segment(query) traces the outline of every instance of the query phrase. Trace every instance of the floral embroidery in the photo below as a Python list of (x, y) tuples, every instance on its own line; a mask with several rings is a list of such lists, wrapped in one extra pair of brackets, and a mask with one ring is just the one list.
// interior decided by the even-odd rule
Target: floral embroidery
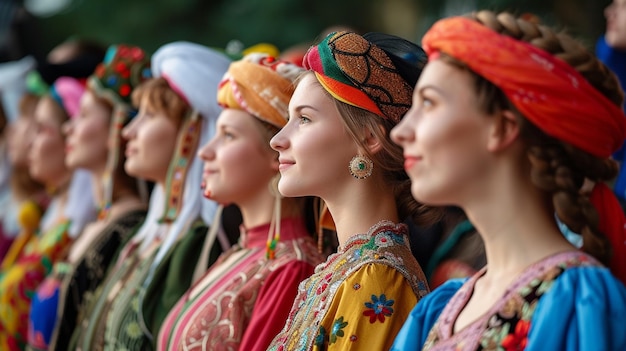
[(333, 275), (334, 274), (330, 273), (326, 275), (323, 280), (320, 284), (316, 291), (317, 296), (318, 295), (320, 295), (327, 289), (328, 285), (328, 284), (331, 280)]
[(327, 334), (327, 333), (324, 327), (320, 325), (318, 334), (315, 339), (315, 345), (319, 347), (319, 348), (323, 348)]
[(143, 333), (138, 323), (136, 322), (131, 322), (125, 327), (126, 329), (126, 334), (131, 338), (135, 339), (140, 337), (144, 334)]
[(363, 312), (363, 316), (368, 316), (370, 320), (370, 323), (375, 323), (377, 319), (381, 322), (384, 323), (386, 315), (388, 317), (392, 315), (393, 311), (392, 307), (395, 301), (393, 300), (387, 300), (385, 294), (381, 294), (379, 298), (375, 295), (372, 295), (372, 302), (366, 302), (365, 306), (369, 309)]
[(502, 341), (501, 346), (507, 351), (511, 351), (524, 350), (526, 346), (528, 333), (530, 329), (530, 322), (525, 320), (519, 320), (515, 327), (515, 329), (513, 333), (507, 335)]
[(356, 283), (353, 285), (353, 289), (355, 290), (359, 290), (361, 287), (362, 286), (358, 283)]
[(565, 253), (560, 255), (556, 255), (545, 260), (532, 269), (525, 272), (508, 294), (499, 303), (499, 308), (491, 315), (487, 315), (476, 321), (473, 326), (451, 336), (450, 313), (455, 313), (461, 305), (458, 301), (463, 301), (475, 282), (477, 275), (455, 295), (448, 305), (452, 307), (443, 311), (437, 323), (430, 331), (422, 350), (429, 350), (437, 346), (443, 349), (459, 349), (511, 351), (524, 350), (528, 343), (528, 336), (531, 326), (531, 322), (541, 297), (550, 290), (556, 280), (563, 272), (571, 267), (600, 265), (582, 253)]
[(394, 245), (394, 242), (390, 235), (387, 235), (389, 234), (383, 232), (376, 235), (374, 238), (375, 245), (379, 247), (388, 247)]
[(348, 321), (344, 322), (343, 317), (338, 318), (340, 319), (335, 320), (332, 327), (330, 338), (330, 344), (332, 344), (336, 342), (337, 341), (337, 337), (343, 337), (344, 333), (343, 329), (348, 325)]
[(414, 276), (414, 277), (417, 282), (417, 287), (418, 291), (417, 294), (420, 299), (427, 295), (430, 291), (430, 290), (426, 283), (418, 277)]

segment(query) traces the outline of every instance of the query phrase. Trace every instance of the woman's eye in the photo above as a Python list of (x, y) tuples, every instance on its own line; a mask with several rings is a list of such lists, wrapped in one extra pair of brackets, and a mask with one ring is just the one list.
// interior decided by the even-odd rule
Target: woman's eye
[(305, 124), (311, 122), (311, 121), (308, 117), (304, 116), (299, 116), (299, 123), (301, 124)]
[(234, 139), (235, 135), (229, 131), (223, 130), (221, 133), (222, 137), (227, 140), (230, 140)]
[(432, 100), (427, 97), (422, 97), (422, 106), (427, 108), (432, 106), (433, 104)]

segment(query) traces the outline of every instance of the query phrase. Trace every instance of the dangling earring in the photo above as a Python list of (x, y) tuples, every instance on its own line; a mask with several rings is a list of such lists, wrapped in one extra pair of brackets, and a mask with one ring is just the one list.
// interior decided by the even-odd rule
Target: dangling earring
[(365, 179), (371, 175), (374, 167), (373, 161), (366, 156), (362, 155), (358, 155), (353, 157), (349, 164), (349, 169), (352, 176), (358, 179)]
[(275, 198), (274, 205), (273, 213), (273, 217), (270, 223), (270, 227), (268, 233), (268, 237), (266, 247), (266, 257), (271, 260), (275, 258), (275, 252), (277, 244), (280, 239), (280, 232), (281, 214), (282, 196), (278, 189), (278, 183), (280, 179), (280, 174), (277, 174), (270, 182), (270, 191)]

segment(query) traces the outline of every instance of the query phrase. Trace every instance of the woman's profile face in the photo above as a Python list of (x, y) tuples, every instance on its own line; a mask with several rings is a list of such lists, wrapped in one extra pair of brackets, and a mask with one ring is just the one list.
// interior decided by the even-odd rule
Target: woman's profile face
[(146, 97), (140, 104), (139, 114), (122, 130), (122, 137), (127, 140), (125, 153), (126, 159), (124, 168), (129, 175), (163, 184), (165, 183), (170, 162), (173, 156), (176, 145), (178, 133), (178, 127), (173, 118), (160, 111), (153, 109), (148, 105)]
[(36, 132), (36, 123), (33, 116), (19, 116), (17, 120), (10, 126), (10, 133), (8, 133), (8, 153), (12, 164), (17, 167), (27, 167), (28, 163), (29, 151)]
[(216, 132), (213, 138), (199, 150), (198, 155), (204, 161), (203, 174), (204, 195), (220, 203), (233, 203), (241, 205), (251, 201), (256, 198), (259, 194), (268, 192), (271, 179), (277, 174), (278, 168), (277, 153), (269, 148), (267, 137), (263, 136), (260, 123), (255, 117), (242, 110), (228, 108), (223, 110), (218, 118)]
[(491, 118), (479, 110), (474, 80), (470, 73), (441, 60), (435, 60), (427, 64), (421, 75), (414, 92), (412, 106), (403, 119), (391, 132), (392, 140), (404, 148), (405, 168), (412, 181), (411, 192), (417, 200), (430, 205), (458, 205), (467, 196), (471, 196), (475, 185), (486, 179), (483, 175), (488, 166), (487, 138), (489, 134)]
[(270, 144), (273, 149), (279, 152), (280, 169), (281, 177), (279, 184), (279, 191), (285, 196), (291, 197), (300, 196), (317, 196), (324, 198), (336, 191), (338, 187), (351, 177), (348, 166), (350, 161), (358, 152), (357, 145), (345, 129), (342, 118), (333, 101), (318, 82), (314, 75), (310, 73), (303, 77), (297, 86), (289, 104), (289, 120), (286, 126), (272, 139)]
[(64, 127), (64, 131), (67, 135), (66, 144), (66, 156), (65, 161), (67, 166), (73, 169), (77, 168), (81, 168), (96, 172), (103, 172), (107, 161), (108, 147), (107, 147), (111, 114), (111, 110), (107, 104), (97, 98), (92, 91), (88, 91), (81, 97), (80, 110), (79, 115), (67, 122)]
[(69, 171), (65, 164), (65, 141), (62, 133), (61, 126), (65, 119), (63, 110), (54, 99), (46, 95), (39, 102), (35, 110), (35, 119), (36, 131), (34, 136), (29, 154), (29, 172), (34, 179), (51, 186), (57, 186), (69, 176)]

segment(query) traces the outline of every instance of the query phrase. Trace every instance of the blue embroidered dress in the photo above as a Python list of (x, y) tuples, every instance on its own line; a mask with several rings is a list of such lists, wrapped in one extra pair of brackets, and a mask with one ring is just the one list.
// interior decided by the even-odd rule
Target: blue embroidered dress
[(626, 350), (626, 335), (623, 320), (626, 309), (626, 288), (592, 257), (580, 252), (572, 251), (551, 256), (527, 268), (510, 286), (500, 300), (495, 302), (488, 312), (461, 330), (454, 333), (454, 323), (470, 298), (477, 279), (485, 273), (486, 267), (464, 283), (462, 280), (451, 280), (431, 293), (416, 306), (395, 341), (392, 350), (456, 350), (530, 350)]

